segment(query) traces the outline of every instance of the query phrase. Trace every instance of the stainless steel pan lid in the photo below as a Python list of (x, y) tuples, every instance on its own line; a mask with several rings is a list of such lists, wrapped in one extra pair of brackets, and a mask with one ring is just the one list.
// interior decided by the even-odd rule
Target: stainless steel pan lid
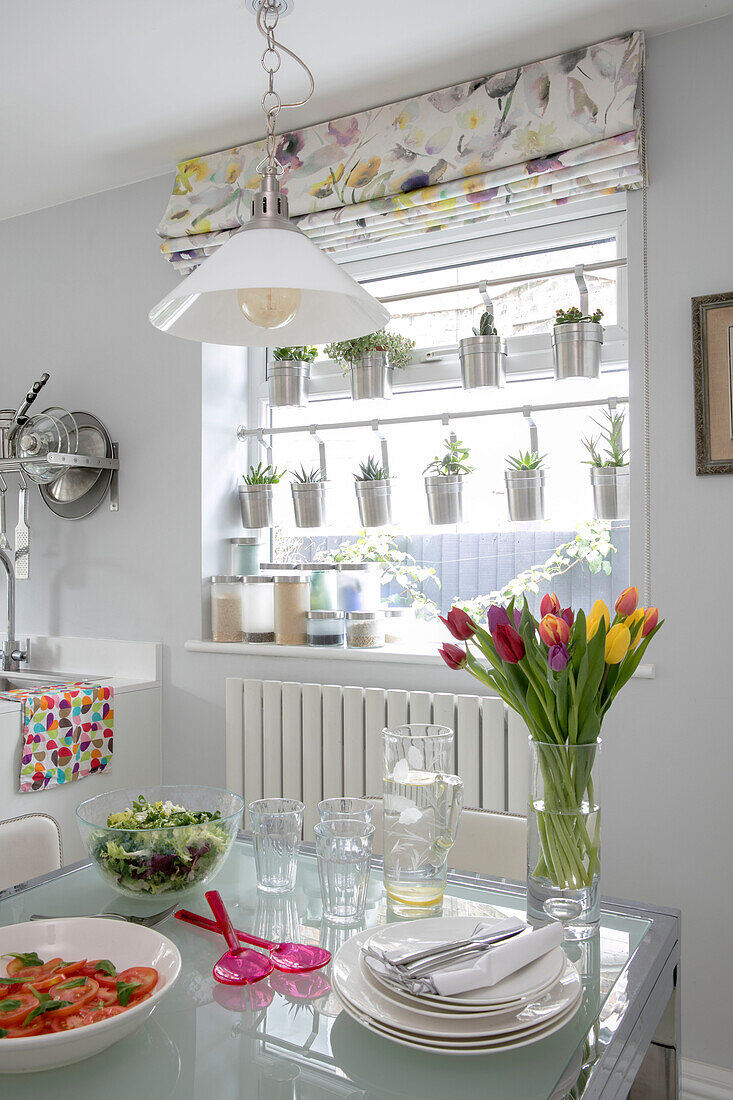
[[(100, 470), (72, 467), (65, 470), (54, 482), (40, 486), (41, 496), (48, 507), (59, 517), (69, 519), (81, 519), (89, 515), (99, 507), (107, 493), (112, 479), (113, 471), (108, 469)], [(109, 458), (114, 457), (111, 439), (104, 424), (92, 414), (85, 412), (72, 412), (78, 431), (77, 454)]]

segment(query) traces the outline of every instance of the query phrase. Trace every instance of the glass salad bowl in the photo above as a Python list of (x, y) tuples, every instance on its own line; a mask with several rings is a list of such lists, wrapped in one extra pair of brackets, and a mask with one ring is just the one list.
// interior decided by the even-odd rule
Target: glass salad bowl
[(120, 894), (141, 899), (153, 899), (173, 895), (177, 898), (209, 882), (223, 865), (242, 822), (243, 800), (236, 794), (222, 789), (192, 785), (178, 785), (121, 789), (96, 796), (81, 803), (76, 810), (78, 825), (90, 859), (103, 880)]

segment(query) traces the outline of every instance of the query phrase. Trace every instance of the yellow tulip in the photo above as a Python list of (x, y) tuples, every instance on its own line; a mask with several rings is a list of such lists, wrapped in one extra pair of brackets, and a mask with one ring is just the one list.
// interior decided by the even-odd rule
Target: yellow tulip
[(619, 664), (624, 658), (629, 650), (631, 640), (631, 636), (629, 628), (625, 623), (617, 623), (608, 631), (605, 641), (605, 662), (608, 664)]
[(605, 602), (601, 599), (596, 599), (587, 618), (586, 625), (586, 631), (587, 641), (590, 641), (595, 635), (600, 624), (601, 619), (605, 620), (606, 630), (608, 630), (610, 623), (610, 612)]
[[(635, 610), (625, 621), (625, 625), (629, 628), (630, 632), (633, 632), (634, 627), (638, 624), (643, 621), (645, 614), (645, 609), (640, 607)], [(632, 640), (629, 648), (630, 652), (634, 650), (642, 639), (642, 633), (640, 628)]]

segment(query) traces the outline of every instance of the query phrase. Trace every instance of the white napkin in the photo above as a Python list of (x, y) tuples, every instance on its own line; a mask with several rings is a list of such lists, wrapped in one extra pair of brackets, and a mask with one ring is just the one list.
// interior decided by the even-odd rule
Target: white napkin
[[(421, 945), (413, 944), (387, 949), (369, 941), (368, 946), (370, 954), (390, 963), (398, 964), (403, 957), (411, 955), (421, 950)], [(502, 933), (525, 927), (525, 922), (514, 916), (495, 922), (477, 924), (476, 930), (471, 934), (477, 936)], [(432, 942), (426, 942), (422, 945), (422, 949), (447, 945), (458, 941), (452, 940), (438, 941)]]
[(457, 965), (431, 973), (432, 982), (438, 995), (449, 996), (485, 987), (490, 987), (532, 962), (548, 953), (563, 942), (564, 932), (561, 922), (553, 922), (541, 928), (525, 932), (486, 951), (469, 965)]

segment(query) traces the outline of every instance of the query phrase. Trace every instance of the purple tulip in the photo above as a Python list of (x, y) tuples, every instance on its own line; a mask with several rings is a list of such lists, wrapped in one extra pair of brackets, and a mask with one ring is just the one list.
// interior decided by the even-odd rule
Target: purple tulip
[(567, 648), (564, 643), (560, 643), (550, 646), (548, 652), (548, 664), (551, 670), (556, 671), (561, 671), (566, 668), (570, 658)]
[(574, 622), (574, 614), (571, 608), (569, 607), (562, 610), (560, 617), (566, 622), (569, 627), (572, 627)]
[(507, 611), (503, 606), (497, 605), (491, 605), (488, 611), (488, 618), (489, 630), (493, 636), (499, 626), (512, 626)]
[(514, 626), (518, 631), (520, 628), (522, 616), (522, 611), (515, 608), (513, 611)]

